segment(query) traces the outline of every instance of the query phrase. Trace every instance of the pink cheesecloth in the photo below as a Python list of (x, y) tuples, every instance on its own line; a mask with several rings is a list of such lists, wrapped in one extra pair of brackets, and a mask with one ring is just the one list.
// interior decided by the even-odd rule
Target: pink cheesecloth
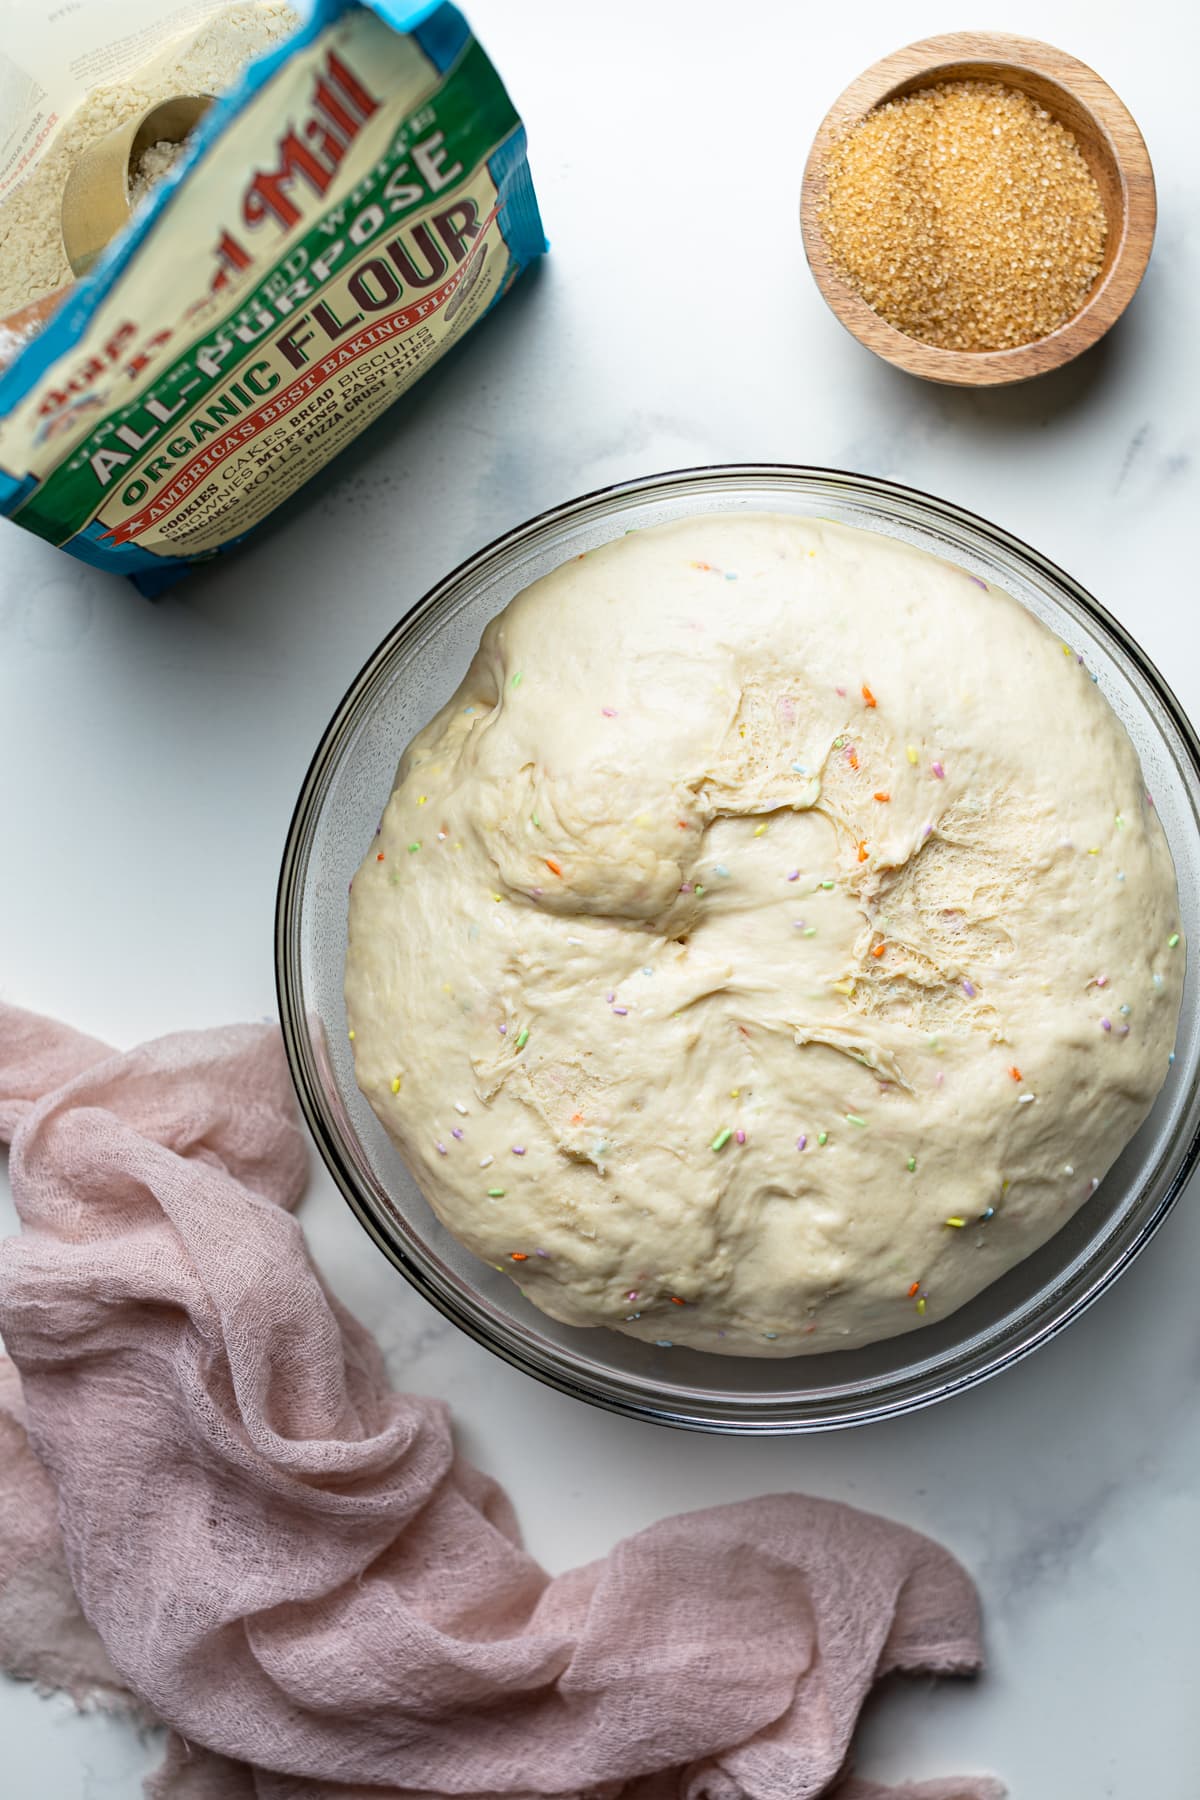
[(444, 1405), (391, 1390), (375, 1340), (325, 1289), (292, 1212), (305, 1184), (306, 1154), (277, 1030), (251, 1026), (172, 1035), (124, 1054), (29, 1012), (0, 1006), (0, 1123), (23, 1233), (0, 1244), (0, 1327), (12, 1361), (0, 1360), (0, 1668), (170, 1726), (166, 1763), (147, 1788), (155, 1800), (427, 1800), (450, 1795), (512, 1800), (800, 1800), (833, 1792), (854, 1800), (992, 1800), (1002, 1790), (984, 1777), (886, 1789), (846, 1776), (852, 1733), (867, 1692), (889, 1670), (971, 1673), (981, 1665), (977, 1600), (968, 1576), (944, 1549), (909, 1529), (837, 1504), (785, 1494), (670, 1518), (620, 1544), (605, 1558), (551, 1580), (521, 1547), (511, 1506), (498, 1486), (457, 1457)]

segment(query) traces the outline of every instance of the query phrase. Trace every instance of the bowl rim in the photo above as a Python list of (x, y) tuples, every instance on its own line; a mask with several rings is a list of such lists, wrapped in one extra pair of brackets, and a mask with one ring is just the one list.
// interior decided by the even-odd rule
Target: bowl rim
[[(800, 219), (805, 255), (819, 291), (838, 320), (865, 347), (905, 372), (946, 385), (987, 387), (1014, 384), (1065, 365), (1096, 343), (1125, 311), (1142, 280), (1152, 250), (1157, 214), (1155, 181), (1148, 149), (1134, 118), (1116, 93), (1090, 66), (1041, 40), (1005, 33), (963, 31), (914, 41), (864, 69), (838, 96), (818, 127), (806, 160), (801, 186)], [(839, 273), (829, 252), (818, 215), (826, 190), (825, 159), (833, 142), (897, 90), (933, 80), (944, 69), (961, 70), (969, 64), (1031, 71), (1066, 92), (1088, 114), (1106, 145), (1120, 187), (1121, 233), (1111, 265), (1074, 316), (1044, 338), (1008, 349), (972, 352), (948, 350), (904, 334), (876, 312)]]
[[(534, 1354), (517, 1326), (497, 1334), (449, 1283), (441, 1283), (386, 1233), (363, 1195), (309, 1075), (312, 1050), (294, 967), (305, 849), (320, 816), (320, 783), (346, 732), (411, 621), (507, 548), (608, 501), (727, 477), (773, 480), (798, 479), (844, 493), (918, 505), (944, 524), (966, 526), (1057, 585), (1113, 640), (1167, 714), (1200, 788), (1200, 738), (1169, 684), (1124, 626), (1072, 576), (1026, 542), (963, 506), (889, 479), (816, 465), (772, 463), (704, 463), (604, 485), (542, 510), (510, 528), (464, 559), (406, 608), (347, 686), (308, 764), (288, 825), (277, 884), (274, 923), (276, 996), (287, 1063), (301, 1112), (331, 1177), (367, 1235), (419, 1293), (470, 1338), (526, 1375), (601, 1410), (677, 1428), (751, 1437), (801, 1435), (843, 1429), (907, 1415), (963, 1392), (1014, 1366), (1060, 1334), (1114, 1284), (1160, 1228), (1200, 1162), (1200, 1118), (1195, 1123), (1178, 1168), (1151, 1212), (1112, 1261), (1087, 1273), (1075, 1297), (1031, 1323), (1019, 1342), (974, 1353), (966, 1370), (946, 1373), (925, 1388), (857, 1400), (835, 1416), (786, 1414), (787, 1395), (766, 1403), (749, 1416), (737, 1400), (688, 1407), (652, 1400), (638, 1384), (608, 1374), (609, 1391), (601, 1391), (575, 1374), (565, 1353)], [(914, 1378), (901, 1373), (891, 1378), (894, 1387)]]

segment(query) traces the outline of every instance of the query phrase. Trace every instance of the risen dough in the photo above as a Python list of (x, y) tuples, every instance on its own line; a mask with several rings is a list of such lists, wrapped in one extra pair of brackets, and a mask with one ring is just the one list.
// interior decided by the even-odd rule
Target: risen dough
[(630, 535), (563, 566), (522, 594), (489, 627), (460, 691), (405, 752), (380, 831), (353, 883), (345, 993), (359, 1082), (447, 1227), (558, 1319), (726, 1353), (778, 1356), (865, 1344), (943, 1317), (1045, 1241), (1087, 1198), (1149, 1109), (1169, 1066), (1184, 969), (1173, 864), (1130, 741), (1081, 662), (1015, 601), (959, 569), (879, 536), (800, 518), (720, 514)]

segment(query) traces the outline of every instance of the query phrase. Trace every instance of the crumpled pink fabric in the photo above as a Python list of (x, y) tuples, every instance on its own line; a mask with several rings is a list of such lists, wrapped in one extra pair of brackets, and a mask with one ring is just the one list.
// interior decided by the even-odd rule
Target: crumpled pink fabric
[[(135, 1701), (173, 1728), (166, 1764), (148, 1790), (158, 1800), (425, 1800), (470, 1796), (480, 1800), (806, 1800), (842, 1780), (858, 1711), (873, 1682), (890, 1670), (972, 1671), (981, 1663), (976, 1598), (967, 1574), (942, 1548), (905, 1528), (840, 1505), (785, 1494), (668, 1519), (622, 1543), (606, 1558), (551, 1580), (520, 1546), (511, 1506), (495, 1484), (456, 1456), (444, 1406), (390, 1390), (377, 1344), (324, 1288), (293, 1214), (307, 1165), (277, 1030), (253, 1026), (175, 1035), (122, 1054), (31, 1014), (0, 1006), (0, 1117), (23, 1234), (0, 1245), (0, 1328), (21, 1379), (0, 1371), (0, 1664), (66, 1690)], [(977, 1779), (888, 1790), (850, 1782), (846, 1800), (988, 1800), (996, 1785)]]

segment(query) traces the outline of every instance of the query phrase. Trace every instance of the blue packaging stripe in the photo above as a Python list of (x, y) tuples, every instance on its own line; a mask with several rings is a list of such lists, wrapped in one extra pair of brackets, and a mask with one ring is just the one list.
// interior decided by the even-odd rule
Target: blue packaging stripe
[(511, 254), (522, 269), (545, 252), (548, 247), (527, 161), (527, 140), (524, 125), (517, 128), (489, 159), (489, 171), (502, 200), (498, 222)]

